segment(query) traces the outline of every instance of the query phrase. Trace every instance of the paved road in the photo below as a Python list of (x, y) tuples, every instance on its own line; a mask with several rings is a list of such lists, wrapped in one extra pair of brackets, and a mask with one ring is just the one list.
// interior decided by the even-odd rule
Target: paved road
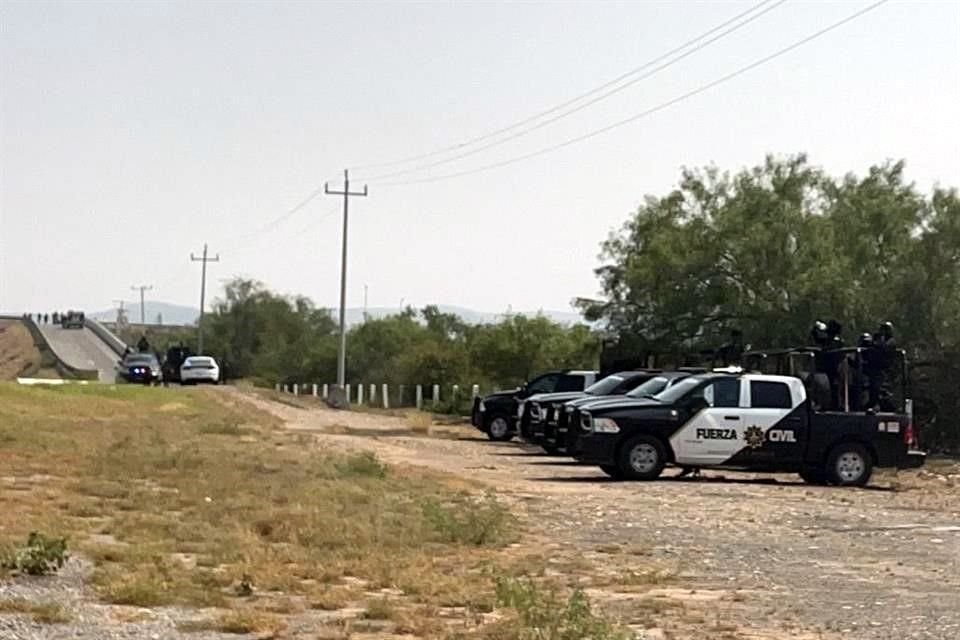
[(104, 382), (115, 382), (115, 366), (119, 358), (102, 340), (88, 328), (78, 329), (64, 329), (57, 325), (45, 324), (40, 326), (41, 331), (57, 355), (71, 366), (82, 369), (96, 369), (99, 373), (99, 381)]

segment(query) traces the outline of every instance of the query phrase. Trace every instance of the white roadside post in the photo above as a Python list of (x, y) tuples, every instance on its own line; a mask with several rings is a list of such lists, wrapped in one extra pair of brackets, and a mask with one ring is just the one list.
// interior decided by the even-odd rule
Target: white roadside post
[(351, 386), (349, 383), (345, 385), (346, 401), (348, 405), (351, 401)]
[(283, 387), (283, 393), (287, 394), (288, 392), (289, 394), (289, 386), (286, 384), (284, 384)]
[(376, 385), (372, 383), (369, 386), (369, 402), (372, 407), (375, 404), (376, 398)]
[(432, 401), (435, 406), (438, 403), (440, 398), (439, 395), (439, 385), (434, 383), (432, 390)]
[(357, 403), (361, 405), (364, 403), (364, 386), (361, 382), (357, 386)]
[(455, 407), (458, 399), (459, 391), (459, 385), (455, 384), (452, 387), (452, 403)]
[(313, 385), (312, 383), (312, 396), (317, 398), (318, 394), (318, 386), (315, 382)]
[(382, 402), (382, 406), (385, 410), (389, 408), (389, 400), (388, 385), (384, 382), (381, 389)]
[(299, 386), (296, 382), (293, 386), (293, 394), (296, 396), (300, 395), (299, 394)]
[(276, 383), (275, 386), (275, 390), (278, 394), (281, 390), (281, 387), (280, 383)]
[(416, 387), (416, 407), (418, 410), (422, 409), (422, 402), (423, 398), (422, 389), (422, 385), (417, 384)]
[(322, 397), (325, 399), (329, 398), (328, 397), (328, 383), (327, 385), (326, 383), (322, 385)]

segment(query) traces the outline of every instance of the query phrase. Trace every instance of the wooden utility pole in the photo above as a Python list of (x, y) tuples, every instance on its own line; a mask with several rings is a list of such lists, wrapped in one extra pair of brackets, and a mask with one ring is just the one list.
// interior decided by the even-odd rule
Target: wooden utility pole
[(368, 195), (368, 190), (366, 184), (361, 192), (350, 192), (349, 171), (344, 169), (344, 186), (342, 191), (331, 190), (325, 182), (324, 190), (327, 195), (343, 195), (343, 227), (340, 298), (338, 363), (337, 384), (341, 391), (345, 388), (345, 356), (346, 342), (345, 319), (347, 259), (348, 237), (348, 209), (349, 197), (354, 196), (364, 197)]
[(203, 324), (205, 309), (205, 293), (206, 267), (208, 262), (219, 262), (219, 253), (213, 258), (208, 258), (208, 247), (205, 242), (203, 249), (202, 257), (195, 257), (192, 252), (190, 255), (191, 262), (202, 262), (201, 288), (200, 299), (200, 313), (198, 323), (198, 355), (204, 355), (204, 341)]
[(144, 298), (145, 291), (149, 291), (153, 289), (153, 285), (133, 285), (130, 290), (139, 291), (140, 297), (140, 324), (145, 326), (145, 296)]

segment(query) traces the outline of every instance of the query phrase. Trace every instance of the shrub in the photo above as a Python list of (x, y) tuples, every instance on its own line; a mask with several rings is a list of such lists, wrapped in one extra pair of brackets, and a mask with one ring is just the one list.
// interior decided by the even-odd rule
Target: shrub
[(520, 640), (628, 640), (632, 634), (593, 612), (588, 598), (581, 589), (575, 589), (565, 601), (554, 591), (544, 591), (529, 579), (498, 578), (496, 582), (496, 601), (498, 606), (512, 609), (513, 616), (500, 624), (506, 636)]
[(425, 518), (442, 542), (466, 544), (477, 546), (490, 546), (501, 545), (508, 542), (511, 534), (512, 516), (492, 495), (486, 494), (483, 499), (477, 500), (470, 499), (452, 504), (442, 504), (432, 500), (424, 504), (423, 510)]
[(354, 476), (379, 478), (380, 479), (385, 478), (387, 474), (387, 467), (371, 452), (362, 452), (348, 457), (342, 462), (337, 463), (335, 466), (340, 475), (348, 477)]
[(0, 559), (0, 566), (5, 569), (31, 575), (43, 575), (54, 572), (62, 567), (68, 558), (66, 550), (66, 538), (52, 538), (38, 532), (30, 532), (24, 546), (4, 553)]

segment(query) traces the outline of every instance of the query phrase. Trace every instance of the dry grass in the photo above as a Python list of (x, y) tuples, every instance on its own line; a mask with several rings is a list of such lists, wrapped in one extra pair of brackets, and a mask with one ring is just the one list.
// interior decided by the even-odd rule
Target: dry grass
[(20, 321), (0, 321), (0, 380), (10, 380), (22, 375), (28, 374), (33, 375), (40, 366), (42, 361), (41, 353), (36, 349), (31, 334)]
[[(217, 391), (98, 386), (42, 388), (0, 384), (0, 464), (5, 474), (23, 480), (19, 490), (0, 488), (0, 510), (5, 514), (0, 547), (15, 545), (33, 530), (68, 538), (69, 550), (84, 553), (96, 563), (92, 584), (101, 598), (110, 603), (143, 607), (174, 605), (241, 609), (216, 622), (218, 629), (251, 627), (294, 612), (301, 607), (248, 611), (241, 596), (280, 592), (318, 609), (331, 609), (366, 600), (342, 584), (348, 576), (376, 589), (391, 588), (403, 593), (390, 620), (411, 627), (430, 627), (410, 619), (409, 608), (456, 606), (490, 608), (494, 573), (478, 569), (497, 564), (501, 547), (513, 540), (513, 519), (494, 499), (476, 499), (452, 488), (445, 478), (413, 470), (388, 468), (371, 454), (331, 454), (302, 444), (273, 418)], [(386, 602), (370, 601), (370, 614), (383, 615)], [(57, 475), (31, 480), (54, 469)]]
[(183, 623), (177, 627), (182, 631), (191, 632), (214, 631), (236, 635), (255, 634), (258, 639), (265, 640), (281, 635), (287, 626), (283, 619), (271, 613), (253, 610), (240, 610), (224, 613), (214, 618)]
[(61, 605), (52, 602), (34, 603), (24, 599), (10, 599), (8, 600), (0, 600), (0, 613), (29, 615), (34, 621), (44, 624), (59, 624), (69, 622), (71, 618)]

